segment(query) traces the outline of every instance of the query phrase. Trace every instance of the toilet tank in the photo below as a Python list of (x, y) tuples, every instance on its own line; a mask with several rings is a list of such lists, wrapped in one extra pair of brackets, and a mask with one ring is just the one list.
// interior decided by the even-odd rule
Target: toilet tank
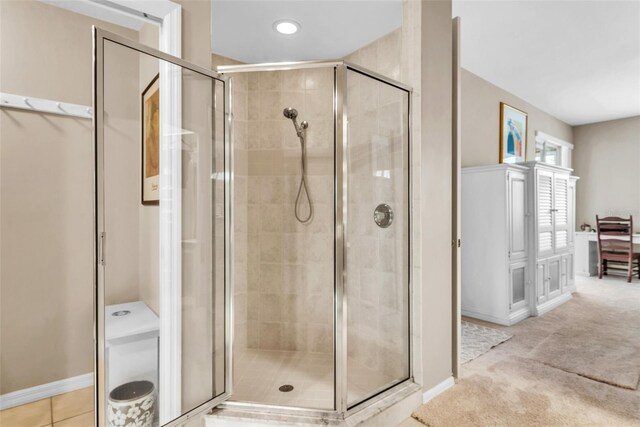
[(158, 357), (159, 335), (159, 318), (143, 301), (133, 302), (106, 306), (105, 311), (105, 371), (107, 393), (122, 384), (133, 381), (142, 380), (151, 381), (158, 390)]

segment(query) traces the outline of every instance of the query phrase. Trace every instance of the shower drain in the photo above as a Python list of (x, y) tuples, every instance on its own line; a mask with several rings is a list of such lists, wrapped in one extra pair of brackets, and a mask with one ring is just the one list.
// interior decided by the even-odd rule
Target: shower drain
[(279, 391), (284, 392), (289, 392), (293, 390), (295, 388), (291, 385), (286, 384), (279, 387)]

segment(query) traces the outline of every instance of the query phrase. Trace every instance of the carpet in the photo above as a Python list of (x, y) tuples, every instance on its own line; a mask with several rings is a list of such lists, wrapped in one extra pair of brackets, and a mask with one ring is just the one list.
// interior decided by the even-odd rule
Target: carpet
[(552, 426), (640, 426), (640, 389), (632, 389), (638, 366), (638, 352), (631, 354), (640, 337), (640, 283), (627, 284), (624, 278), (611, 278), (600, 280), (593, 278), (577, 278), (578, 291), (571, 300), (541, 317), (532, 317), (509, 327), (473, 320), (473, 322), (513, 335), (511, 339), (463, 365), (456, 385), (414, 411), (413, 417), (425, 425), (434, 427), (509, 426), (527, 427)]
[(462, 321), (461, 336), (461, 344), (460, 363), (464, 364), (487, 352), (492, 348), (512, 338), (512, 335), (506, 333), (493, 328), (483, 326), (465, 321)]
[[(558, 371), (541, 364), (533, 363), (528, 359), (515, 357), (507, 361), (489, 364), (485, 372), (474, 372), (457, 382), (455, 386), (413, 412), (413, 418), (430, 427), (483, 427), (488, 426), (503, 427), (543, 427), (570, 426), (637, 427), (640, 422), (640, 400), (630, 391), (591, 381), (563, 371)], [(496, 352), (495, 350), (476, 360), (481, 361)]]
[(619, 387), (636, 390), (640, 379), (640, 333), (630, 334), (625, 327), (590, 324), (567, 327), (563, 327), (558, 331), (552, 334), (536, 348), (530, 357), (547, 365), (597, 381)]

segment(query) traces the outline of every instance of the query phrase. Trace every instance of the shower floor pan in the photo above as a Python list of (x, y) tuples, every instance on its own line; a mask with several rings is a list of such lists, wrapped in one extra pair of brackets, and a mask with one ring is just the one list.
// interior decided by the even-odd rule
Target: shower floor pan
[[(236, 355), (234, 362), (234, 388), (232, 401), (247, 402), (283, 406), (287, 406), (326, 410), (332, 410), (334, 405), (333, 355), (298, 351), (281, 351), (248, 349)], [(350, 400), (359, 400), (365, 397), (367, 390), (371, 390), (371, 384), (384, 384), (390, 381), (382, 377), (378, 371), (350, 361), (350, 366), (353, 371), (349, 378), (350, 382), (349, 395)], [(293, 386), (291, 391), (279, 391), (284, 386)]]

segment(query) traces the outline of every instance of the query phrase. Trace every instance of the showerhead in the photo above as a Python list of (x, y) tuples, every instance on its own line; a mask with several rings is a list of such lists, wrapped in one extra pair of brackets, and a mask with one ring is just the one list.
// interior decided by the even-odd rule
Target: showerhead
[(296, 119), (298, 115), (298, 111), (295, 109), (290, 107), (283, 109), (283, 114), (286, 118), (294, 120)]

